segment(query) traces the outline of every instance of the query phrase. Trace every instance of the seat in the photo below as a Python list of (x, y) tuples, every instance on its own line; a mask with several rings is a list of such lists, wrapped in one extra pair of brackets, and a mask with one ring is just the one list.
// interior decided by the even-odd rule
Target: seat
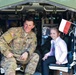
[[(74, 45), (72, 46), (72, 44), (70, 43), (71, 45), (69, 45), (70, 48), (67, 49), (70, 49), (70, 51), (68, 52), (67, 59), (68, 59), (68, 64), (67, 65), (62, 65), (62, 64), (61, 65), (57, 65), (57, 64), (51, 64), (49, 65), (49, 69), (51, 69), (51, 70), (59, 71), (59, 74), (57, 74), (57, 75), (69, 75), (71, 73), (71, 75), (74, 73), (71, 73), (71, 71), (73, 66), (72, 66), (72, 63), (73, 63), (73, 50), (72, 50)], [(70, 40), (66, 41), (67, 44), (68, 44), (68, 42)], [(64, 72), (65, 74), (62, 74)], [(66, 74), (67, 72), (68, 74)], [(56, 73), (55, 74), (56, 75)], [(72, 47), (71, 46), (72, 46)]]
[[(17, 71), (19, 71), (24, 72), (24, 68), (23, 65), (17, 64), (16, 72)], [(4, 74), (5, 72), (1, 65), (1, 60), (0, 62), (0, 74)], [(0, 58), (1, 56), (0, 61), (3, 55), (2, 55), (0, 51)]]
[(69, 52), (67, 58), (68, 56), (68, 64), (66, 65), (61, 64), (61, 65), (54, 64), (50, 64), (49, 67), (49, 69), (55, 70), (59, 70), (65, 72), (70, 72), (71, 67), (70, 66), (70, 65), (73, 61), (73, 53), (71, 52)]
[[(24, 72), (24, 67), (20, 65), (18, 65), (16, 69), (16, 71)], [(4, 74), (5, 72), (5, 71), (1, 66), (0, 68), (0, 74)]]
[(68, 64), (66, 65), (61, 64), (61, 65), (54, 64), (50, 64), (49, 67), (49, 69), (56, 71), (59, 71), (54, 73), (56, 74), (54, 75), (73, 75), (72, 66), (71, 65), (73, 61), (73, 53), (71, 52), (69, 52), (67, 58), (68, 56)]

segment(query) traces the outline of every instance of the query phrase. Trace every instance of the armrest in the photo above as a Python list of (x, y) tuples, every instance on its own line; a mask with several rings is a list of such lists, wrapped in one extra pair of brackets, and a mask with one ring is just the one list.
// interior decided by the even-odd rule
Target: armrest
[(49, 66), (61, 67), (65, 67), (67, 66), (63, 64), (57, 65), (59, 64), (50, 64)]
[(68, 72), (68, 67), (65, 65), (60, 64), (62, 65), (52, 64), (50, 64), (49, 67), (49, 69), (56, 70), (65, 71), (63, 72)]

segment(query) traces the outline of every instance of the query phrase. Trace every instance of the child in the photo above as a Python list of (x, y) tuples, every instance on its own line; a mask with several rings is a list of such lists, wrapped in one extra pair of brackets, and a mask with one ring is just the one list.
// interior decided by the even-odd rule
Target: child
[(42, 71), (43, 75), (49, 75), (49, 64), (53, 63), (54, 64), (55, 63), (60, 65), (61, 64), (67, 64), (68, 60), (67, 59), (67, 46), (64, 40), (60, 38), (60, 34), (57, 28), (55, 27), (53, 28), (51, 28), (50, 33), (51, 39), (52, 37), (51, 43), (51, 47), (50, 52), (46, 53), (42, 59), (43, 60), (42, 65), (43, 66)]

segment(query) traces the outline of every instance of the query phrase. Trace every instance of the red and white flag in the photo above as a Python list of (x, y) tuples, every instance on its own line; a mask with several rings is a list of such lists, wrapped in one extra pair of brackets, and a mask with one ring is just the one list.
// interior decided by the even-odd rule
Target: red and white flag
[(59, 27), (59, 31), (63, 32), (63, 33), (67, 34), (69, 30), (72, 23), (73, 22), (68, 21), (64, 19), (62, 19)]

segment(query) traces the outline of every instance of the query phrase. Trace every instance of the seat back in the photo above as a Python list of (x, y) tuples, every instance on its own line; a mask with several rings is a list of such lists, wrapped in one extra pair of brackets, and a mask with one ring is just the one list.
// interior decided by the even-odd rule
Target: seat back
[(68, 64), (71, 64), (73, 61), (73, 52), (71, 51), (67, 53), (69, 54), (67, 56), (68, 62)]
[(73, 45), (72, 41), (72, 37), (68, 35), (65, 35), (63, 38), (63, 39), (66, 43), (68, 48), (68, 52), (72, 50), (72, 45)]

